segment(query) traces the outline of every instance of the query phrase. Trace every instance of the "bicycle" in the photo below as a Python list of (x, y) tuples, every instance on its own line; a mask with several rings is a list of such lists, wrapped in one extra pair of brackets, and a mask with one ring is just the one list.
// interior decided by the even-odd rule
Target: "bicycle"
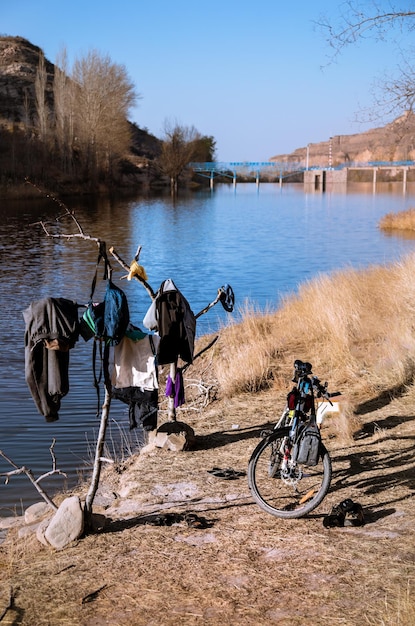
[[(303, 517), (316, 508), (326, 496), (330, 487), (332, 475), (332, 466), (329, 453), (322, 441), (317, 423), (316, 398), (321, 398), (332, 404), (330, 397), (341, 395), (340, 392), (328, 393), (328, 382), (322, 384), (318, 378), (312, 375), (312, 364), (297, 359), (294, 363), (294, 376), (292, 381), (296, 384), (287, 396), (287, 404), (280, 418), (272, 430), (263, 432), (263, 438), (253, 451), (248, 466), (248, 483), (252, 496), (261, 509), (274, 516), (287, 519)], [(298, 445), (307, 424), (315, 425), (318, 433), (318, 457), (315, 465), (299, 462)]]

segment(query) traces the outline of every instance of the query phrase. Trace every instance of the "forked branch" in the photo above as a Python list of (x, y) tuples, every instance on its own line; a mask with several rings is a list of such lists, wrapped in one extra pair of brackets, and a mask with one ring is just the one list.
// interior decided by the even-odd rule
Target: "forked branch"
[(43, 489), (40, 485), (41, 480), (56, 474), (64, 476), (66, 478), (67, 475), (56, 466), (56, 457), (54, 452), (54, 448), (56, 441), (54, 438), (49, 449), (52, 457), (52, 470), (43, 474), (36, 479), (33, 474), (32, 470), (24, 466), (20, 467), (1, 450), (0, 451), (0, 456), (4, 458), (15, 469), (8, 472), (4, 472), (0, 473), (0, 477), (5, 477), (5, 484), (7, 484), (12, 476), (21, 474), (25, 474), (42, 497), (51, 508), (57, 510), (57, 506)]

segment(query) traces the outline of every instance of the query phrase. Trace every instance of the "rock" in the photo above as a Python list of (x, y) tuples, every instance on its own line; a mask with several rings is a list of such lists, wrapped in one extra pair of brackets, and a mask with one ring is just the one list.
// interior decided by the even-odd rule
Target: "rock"
[(35, 524), (23, 526), (24, 527), (19, 528), (18, 533), (18, 538), (22, 538), (27, 537), (35, 533), (36, 530), (39, 525), (39, 523), (35, 523)]
[(84, 528), (84, 519), (80, 501), (78, 496), (73, 496), (64, 500), (53, 517), (44, 534), (46, 541), (56, 549), (60, 550), (64, 548), (82, 535)]
[(40, 543), (44, 545), (49, 547), (50, 544), (48, 542), (45, 537), (45, 533), (47, 529), (50, 522), (50, 519), (44, 518), (39, 524), (36, 530), (36, 537)]
[(153, 440), (151, 445), (157, 447), (174, 451), (181, 451), (191, 448), (195, 441), (195, 434), (193, 428), (181, 421), (177, 421), (175, 422), (167, 422), (163, 424), (157, 429), (157, 433)]
[(26, 525), (30, 525), (40, 521), (42, 519), (47, 515), (51, 513), (52, 509), (46, 502), (38, 502), (28, 507), (25, 512), (24, 516)]
[(181, 451), (186, 449), (187, 445), (187, 441), (186, 437), (184, 433), (174, 434), (174, 433), (169, 435), (163, 447), (168, 449), (172, 451)]

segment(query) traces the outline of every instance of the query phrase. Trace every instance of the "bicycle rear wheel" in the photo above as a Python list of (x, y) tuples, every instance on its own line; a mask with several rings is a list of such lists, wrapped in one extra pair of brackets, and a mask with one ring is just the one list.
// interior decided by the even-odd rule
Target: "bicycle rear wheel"
[(289, 435), (289, 428), (282, 428), (276, 430), (258, 444), (251, 456), (248, 467), (248, 482), (251, 493), (257, 504), (265, 511), (275, 516), (288, 519), (301, 517), (309, 513), (319, 505), (326, 495), (330, 487), (332, 472), (331, 461), (328, 451), (322, 446), (321, 456), (316, 466), (307, 466), (298, 464), (288, 472), (282, 468), (285, 438)]

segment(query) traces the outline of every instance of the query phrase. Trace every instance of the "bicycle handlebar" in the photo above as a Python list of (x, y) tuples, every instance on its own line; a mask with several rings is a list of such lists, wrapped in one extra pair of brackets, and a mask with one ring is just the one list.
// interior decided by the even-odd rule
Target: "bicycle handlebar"
[[(312, 376), (311, 381), (312, 386), (318, 397), (323, 397), (332, 405), (330, 398), (335, 397), (342, 394), (340, 392), (336, 392), (330, 393), (327, 391), (328, 383), (329, 382), (321, 383), (317, 376)], [(298, 359), (294, 361), (294, 375), (293, 382), (298, 382), (298, 378), (309, 376), (307, 375), (312, 375), (312, 367), (311, 363), (302, 361)]]

